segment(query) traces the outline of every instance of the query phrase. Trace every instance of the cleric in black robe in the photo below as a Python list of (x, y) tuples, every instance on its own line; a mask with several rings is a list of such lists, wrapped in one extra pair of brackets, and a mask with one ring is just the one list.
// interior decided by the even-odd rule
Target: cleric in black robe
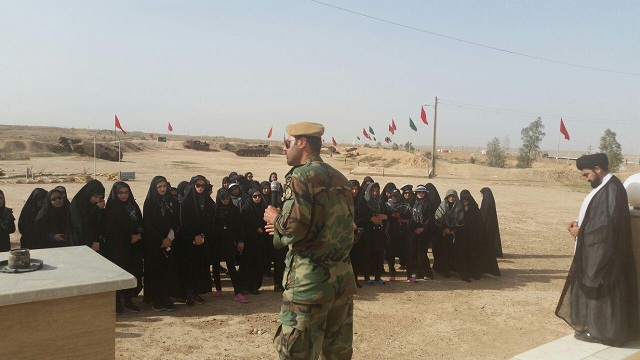
[(51, 248), (68, 246), (71, 227), (70, 224), (70, 203), (59, 188), (55, 188), (47, 193), (46, 201), (36, 218), (34, 224), (38, 239), (39, 244), (41, 248)]
[(35, 220), (40, 210), (44, 205), (46, 201), (47, 191), (41, 188), (36, 188), (31, 193), (21, 211), (18, 222), (18, 228), (21, 235), (20, 242), (21, 248), (36, 249), (41, 248), (39, 237), (34, 227)]
[(10, 239), (10, 234), (14, 233), (16, 229), (15, 226), (15, 217), (13, 216), (13, 212), (11, 208), (7, 208), (4, 193), (0, 189), (0, 252), (3, 252), (11, 250)]
[(144, 265), (144, 293), (145, 301), (151, 302), (154, 311), (174, 311), (175, 307), (170, 297), (177, 287), (174, 253), (171, 248), (177, 227), (177, 211), (178, 205), (167, 191), (167, 179), (162, 176), (155, 176), (152, 180), (143, 207), (143, 227)]
[(95, 179), (89, 181), (86, 185), (82, 187), (72, 200), (70, 206), (70, 221), (71, 225), (70, 242), (71, 245), (85, 245), (102, 254), (105, 238), (105, 232), (104, 211), (105, 203), (104, 199), (105, 193), (105, 189), (101, 182)]
[(239, 244), (241, 251), (239, 272), (242, 283), (246, 290), (254, 294), (259, 294), (259, 290), (262, 285), (263, 261), (260, 244), (265, 241), (268, 236), (264, 228), (266, 224), (263, 219), (264, 213), (267, 206), (262, 196), (259, 188), (253, 188), (249, 190), (250, 195), (250, 199), (242, 208), (240, 213), (242, 236)]
[[(456, 252), (454, 244), (456, 240), (456, 233), (464, 224), (464, 210), (458, 198), (457, 192), (452, 189), (447, 191), (444, 199), (435, 212), (435, 224), (438, 231), (433, 242), (433, 249), (434, 261), (433, 270), (439, 273), (444, 273), (444, 277), (450, 277), (449, 271), (454, 270), (456, 259)], [(465, 276), (461, 272), (460, 276)]]
[[(223, 187), (218, 189), (214, 209), (214, 224), (211, 250), (211, 254), (213, 269), (216, 269), (220, 262), (225, 261), (235, 294), (235, 300), (245, 304), (248, 300), (241, 294), (243, 286), (236, 270), (236, 258), (237, 246), (241, 229), (240, 224), (240, 210), (232, 204), (230, 194), (228, 189)], [(222, 288), (221, 284), (220, 271), (213, 270), (213, 276), (216, 290), (212, 296), (216, 300), (220, 298)]]
[(619, 179), (608, 172), (608, 160), (606, 154), (592, 154), (578, 158), (576, 164), (593, 189), (584, 200), (577, 220), (570, 223), (568, 229), (572, 236), (576, 236), (575, 252), (572, 264), (556, 310), (556, 315), (566, 321), (576, 332), (575, 337), (581, 340), (617, 346), (638, 338), (640, 328), (638, 310), (638, 285), (632, 246), (630, 216), (626, 191)]
[(427, 187), (420, 185), (415, 188), (415, 200), (411, 209), (411, 217), (409, 226), (413, 236), (408, 252), (407, 265), (407, 279), (415, 284), (416, 278), (433, 279), (433, 275), (427, 253), (429, 244), (433, 235), (431, 228), (434, 222), (433, 215), (433, 210), (437, 204), (431, 204), (428, 197)]
[(112, 262), (131, 274), (137, 279), (137, 287), (116, 291), (116, 312), (120, 313), (123, 306), (125, 310), (133, 312), (140, 311), (132, 302), (132, 297), (136, 296), (142, 288), (143, 262), (143, 244), (141, 240), (144, 230), (142, 213), (132, 193), (130, 186), (124, 182), (119, 181), (113, 184), (111, 191), (106, 204), (105, 213), (107, 229), (106, 233), (108, 252), (108, 257)]
[(499, 227), (495, 200), (492, 192), (490, 188), (486, 187), (480, 190), (483, 196), (480, 208), (486, 235), (489, 241), (493, 243), (493, 247), (495, 250), (495, 256), (499, 258), (503, 258), (503, 254), (501, 240)]
[[(388, 217), (380, 211), (380, 185), (375, 182), (368, 185), (360, 202), (358, 209), (359, 220), (363, 223), (363, 232), (361, 238), (364, 248), (364, 280), (367, 285), (373, 285), (377, 283), (380, 285), (386, 285), (385, 281), (381, 279), (386, 243), (386, 237), (383, 222)], [(369, 279), (372, 274), (375, 280)]]
[(458, 255), (462, 257), (460, 266), (468, 266), (469, 273), (475, 280), (480, 279), (480, 274), (487, 273), (496, 276), (500, 276), (500, 273), (495, 255), (495, 249), (492, 239), (488, 239), (485, 234), (485, 229), (481, 214), (477, 203), (471, 194), (467, 189), (460, 192), (460, 200), (464, 209), (464, 221), (465, 225), (458, 231), (457, 238), (460, 244), (466, 248)]
[(180, 239), (182, 251), (182, 256), (179, 260), (181, 269), (181, 281), (183, 285), (188, 306), (192, 306), (196, 303), (203, 304), (205, 300), (199, 295), (211, 292), (212, 282), (209, 268), (211, 263), (210, 255), (211, 251), (210, 244), (213, 240), (214, 202), (206, 189), (208, 182), (204, 176), (198, 175), (192, 178), (184, 198), (180, 204), (180, 219), (181, 234)]

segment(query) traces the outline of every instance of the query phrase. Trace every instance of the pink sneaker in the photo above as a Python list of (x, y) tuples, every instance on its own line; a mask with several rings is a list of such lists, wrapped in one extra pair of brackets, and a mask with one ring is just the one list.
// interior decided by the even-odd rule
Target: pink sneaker
[(417, 281), (415, 277), (416, 276), (412, 276), (411, 278), (407, 280), (407, 282), (412, 283), (417, 283)]
[(396, 280), (395, 276), (391, 276), (389, 279), (389, 282), (394, 282)]
[(235, 301), (237, 301), (241, 303), (248, 303), (249, 301), (244, 295), (240, 294), (239, 294), (235, 296)]
[(221, 291), (215, 291), (214, 293), (213, 291), (212, 298), (215, 300), (219, 300), (221, 297)]

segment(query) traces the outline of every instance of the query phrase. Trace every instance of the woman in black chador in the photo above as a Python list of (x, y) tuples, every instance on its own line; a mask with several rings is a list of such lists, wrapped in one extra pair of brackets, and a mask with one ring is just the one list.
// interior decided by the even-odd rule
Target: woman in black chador
[(240, 210), (231, 203), (231, 197), (228, 189), (224, 188), (220, 188), (217, 192), (214, 214), (214, 225), (211, 251), (213, 268), (213, 276), (216, 290), (213, 294), (213, 299), (218, 300), (221, 296), (221, 286), (220, 271), (214, 271), (221, 261), (225, 261), (234, 291), (236, 301), (243, 303), (249, 302), (245, 296), (241, 294), (243, 288), (236, 270), (236, 252), (240, 230)]
[(459, 243), (466, 248), (459, 255), (464, 256), (460, 261), (462, 267), (466, 263), (470, 275), (475, 279), (480, 279), (480, 274), (487, 273), (500, 277), (500, 273), (494, 251), (493, 242), (488, 240), (485, 234), (485, 230), (478, 204), (468, 190), (463, 190), (460, 194), (460, 200), (464, 209), (464, 226), (458, 233)]
[(105, 214), (107, 229), (106, 233), (107, 239), (109, 258), (112, 262), (136, 277), (137, 287), (129, 289), (118, 290), (116, 294), (116, 312), (121, 314), (122, 308), (132, 312), (140, 311), (132, 302), (132, 297), (136, 296), (142, 287), (143, 257), (143, 247), (141, 239), (144, 231), (142, 214), (134, 198), (129, 185), (123, 182), (115, 182), (112, 188), (106, 206)]
[(416, 278), (433, 279), (433, 275), (427, 253), (429, 245), (433, 235), (432, 226), (433, 228), (433, 215), (436, 204), (432, 204), (429, 200), (426, 186), (419, 185), (415, 189), (415, 200), (411, 210), (410, 229), (413, 235), (413, 240), (409, 249), (407, 264), (407, 280), (413, 283), (416, 283)]
[(144, 219), (143, 217), (144, 231), (143, 245), (145, 249), (144, 254), (144, 293), (145, 301), (150, 301), (154, 310), (159, 311), (174, 311), (175, 307), (170, 298), (171, 293), (175, 290), (176, 284), (174, 266), (174, 254), (171, 250), (171, 246), (177, 227), (177, 204), (168, 192), (166, 178), (162, 176), (157, 176), (152, 179), (143, 207)]
[[(363, 232), (361, 240), (364, 244), (364, 252), (365, 270), (364, 277), (366, 285), (373, 285), (377, 282), (380, 285), (386, 285), (385, 281), (381, 279), (381, 273), (386, 243), (386, 239), (383, 221), (388, 217), (380, 212), (380, 185), (375, 182), (368, 185), (365, 191), (358, 209), (360, 221), (363, 222)], [(370, 275), (374, 276), (375, 281), (370, 279)]]
[(354, 244), (350, 252), (350, 257), (357, 287), (361, 289), (362, 285), (358, 281), (358, 274), (364, 275), (364, 250), (363, 243), (361, 240), (361, 232), (365, 222), (359, 216), (359, 204), (360, 184), (358, 180), (349, 180), (349, 184), (354, 205), (354, 222), (357, 229), (354, 232)]
[(450, 277), (450, 272), (455, 266), (455, 250), (454, 245), (457, 236), (456, 233), (464, 224), (464, 210), (454, 189), (448, 190), (444, 199), (439, 206), (435, 213), (435, 224), (437, 229), (437, 233), (434, 239), (433, 248), (434, 261), (433, 270), (439, 273), (444, 273), (444, 277)]
[(46, 201), (35, 220), (35, 227), (38, 237), (40, 247), (44, 248), (48, 248), (68, 246), (71, 227), (70, 224), (70, 204), (63, 193), (59, 188), (55, 188), (47, 193)]
[(4, 194), (0, 189), (0, 252), (3, 252), (11, 250), (10, 239), (10, 234), (15, 232), (15, 220), (12, 209), (6, 207), (6, 202)]
[(21, 235), (20, 242), (21, 249), (22, 248), (36, 249), (41, 247), (39, 240), (39, 238), (34, 226), (35, 220), (40, 210), (44, 206), (46, 199), (47, 191), (41, 188), (35, 188), (32, 192), (23, 207), (19, 217), (18, 228)]
[(409, 221), (411, 217), (411, 208), (403, 201), (403, 197), (401, 193), (398, 189), (394, 188), (389, 199), (382, 205), (381, 211), (388, 216), (387, 228), (388, 240), (386, 250), (386, 256), (390, 274), (389, 281), (394, 281), (397, 274), (395, 267), (396, 257), (406, 262), (408, 258), (408, 246), (406, 246), (409, 233)]
[(103, 254), (104, 249), (105, 233), (104, 211), (105, 203), (104, 199), (105, 193), (105, 189), (99, 180), (91, 180), (84, 186), (79, 191), (74, 197), (70, 205), (70, 221), (71, 225), (70, 244), (75, 245), (85, 245), (90, 247), (95, 251)]
[(209, 268), (211, 263), (210, 259), (211, 245), (213, 241), (214, 209), (214, 202), (206, 188), (209, 183), (203, 175), (196, 175), (191, 179), (190, 184), (180, 205), (180, 246), (182, 255), (180, 260), (181, 274), (181, 280), (186, 296), (186, 304), (191, 307), (196, 303), (202, 304), (206, 301), (199, 295), (211, 292), (212, 282)]
[(266, 224), (263, 219), (264, 213), (267, 206), (261, 194), (260, 187), (250, 189), (249, 193), (251, 197), (247, 203), (243, 206), (240, 214), (242, 231), (242, 238), (239, 243), (239, 250), (241, 254), (240, 265), (239, 271), (242, 283), (247, 291), (257, 295), (262, 284), (263, 263), (262, 256), (259, 245), (268, 235), (264, 229)]
[(486, 187), (480, 190), (483, 196), (480, 209), (487, 239), (492, 245), (492, 246), (495, 251), (495, 256), (499, 258), (503, 257), (502, 247), (495, 200), (492, 192), (490, 188)]

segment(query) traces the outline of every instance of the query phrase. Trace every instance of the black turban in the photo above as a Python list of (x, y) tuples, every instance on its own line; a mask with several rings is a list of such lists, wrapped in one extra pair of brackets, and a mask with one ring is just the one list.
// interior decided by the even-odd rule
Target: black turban
[(576, 166), (579, 170), (586, 169), (593, 169), (597, 166), (604, 170), (608, 169), (608, 165), (609, 163), (607, 155), (603, 153), (595, 153), (597, 154), (585, 155), (578, 158), (576, 162)]

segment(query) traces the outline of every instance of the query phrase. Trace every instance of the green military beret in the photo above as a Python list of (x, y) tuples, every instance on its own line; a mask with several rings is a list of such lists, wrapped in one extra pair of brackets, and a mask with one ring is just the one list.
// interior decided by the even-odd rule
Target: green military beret
[(293, 136), (310, 136), (321, 137), (324, 133), (324, 127), (322, 124), (311, 122), (298, 122), (300, 123), (291, 124), (286, 126), (286, 132)]

